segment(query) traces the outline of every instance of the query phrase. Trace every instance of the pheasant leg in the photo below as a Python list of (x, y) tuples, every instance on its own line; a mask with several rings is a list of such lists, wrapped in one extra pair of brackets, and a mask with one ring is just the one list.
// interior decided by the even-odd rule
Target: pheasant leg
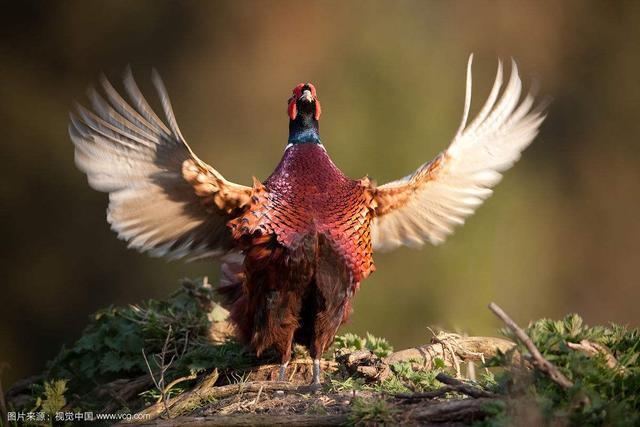
[(289, 361), (286, 361), (280, 365), (278, 379), (278, 381), (287, 381), (286, 374), (286, 369), (288, 365)]
[(320, 386), (320, 376), (321, 372), (320, 365), (320, 360), (318, 359), (314, 359), (313, 362), (313, 374), (312, 385), (316, 386)]

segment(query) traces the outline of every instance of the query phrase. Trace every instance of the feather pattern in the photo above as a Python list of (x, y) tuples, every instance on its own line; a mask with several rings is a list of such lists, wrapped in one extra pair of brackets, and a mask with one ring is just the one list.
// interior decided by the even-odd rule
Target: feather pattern
[(503, 172), (511, 167), (520, 157), (522, 151), (533, 141), (545, 116), (541, 107), (533, 109), (534, 98), (530, 93), (521, 101), (522, 84), (516, 64), (513, 60), (510, 78), (501, 96), (500, 92), (503, 82), (503, 66), (499, 63), (494, 85), (485, 104), (472, 122), (467, 124), (471, 102), (472, 84), (471, 72), (473, 55), (468, 61), (466, 92), (463, 117), (457, 133), (449, 147), (432, 161), (421, 166), (412, 174), (400, 179), (375, 188), (376, 216), (372, 223), (371, 233), (374, 250), (390, 250), (402, 245), (417, 247), (428, 241), (436, 245), (442, 243), (457, 225), (461, 225), (492, 193), (491, 188), (499, 182)]
[(90, 184), (94, 189), (109, 193), (108, 221), (115, 232), (132, 247), (155, 256), (165, 256), (172, 259), (184, 257), (195, 258), (223, 255), (232, 249), (233, 243), (226, 223), (239, 214), (248, 203), (251, 195), (251, 188), (229, 182), (215, 169), (198, 159), (186, 142), (179, 129), (165, 87), (156, 72), (152, 75), (169, 127), (160, 119), (143, 96), (128, 69), (123, 80), (132, 105), (127, 102), (103, 76), (101, 82), (106, 99), (93, 89), (88, 92), (93, 112), (79, 105), (76, 114), (72, 114), (69, 132), (75, 147), (75, 158), (77, 166), (86, 173)]

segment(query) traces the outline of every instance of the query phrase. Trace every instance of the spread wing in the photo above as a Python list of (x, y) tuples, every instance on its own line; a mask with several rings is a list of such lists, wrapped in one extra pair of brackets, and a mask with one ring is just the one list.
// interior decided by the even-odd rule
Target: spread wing
[(372, 239), (375, 250), (391, 250), (401, 245), (420, 246), (428, 241), (434, 244), (442, 243), (457, 225), (461, 225), (492, 192), (491, 188), (500, 181), (502, 172), (510, 168), (520, 157), (521, 153), (534, 139), (544, 118), (542, 108), (533, 108), (534, 98), (530, 93), (521, 101), (522, 85), (515, 62), (512, 61), (511, 76), (501, 96), (499, 95), (503, 80), (503, 64), (499, 63), (496, 79), (488, 99), (476, 118), (467, 126), (467, 121), (471, 100), (471, 68), (473, 56), (468, 61), (465, 107), (460, 128), (449, 147), (432, 161), (421, 166), (411, 175), (378, 187), (375, 191), (376, 215), (372, 224)]
[(121, 239), (127, 241), (129, 246), (156, 256), (166, 256), (172, 259), (184, 257), (196, 258), (222, 255), (231, 248), (230, 232), (226, 226), (227, 221), (237, 215), (248, 202), (251, 194), (251, 188), (229, 182), (215, 169), (198, 159), (187, 144), (178, 127), (165, 88), (157, 73), (153, 73), (153, 82), (158, 92), (169, 127), (157, 116), (146, 101), (128, 70), (125, 74), (124, 85), (131, 102), (126, 101), (103, 76), (101, 83), (106, 99), (95, 90), (90, 90), (89, 96), (94, 112), (78, 105), (77, 115), (72, 113), (69, 132), (75, 147), (76, 165), (87, 174), (89, 183), (94, 189), (109, 193), (108, 221)]

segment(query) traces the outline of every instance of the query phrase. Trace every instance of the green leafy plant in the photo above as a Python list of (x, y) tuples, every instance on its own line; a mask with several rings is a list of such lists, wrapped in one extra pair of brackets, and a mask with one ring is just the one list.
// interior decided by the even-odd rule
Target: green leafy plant
[[(640, 425), (640, 335), (638, 330), (615, 325), (588, 327), (578, 315), (572, 314), (559, 321), (544, 319), (531, 323), (525, 331), (544, 357), (558, 367), (563, 374), (573, 382), (574, 386), (566, 390), (560, 387), (547, 376), (535, 370), (528, 374), (518, 367), (523, 363), (514, 359), (514, 353), (502, 354), (488, 361), (488, 365), (507, 368), (497, 375), (493, 390), (506, 394), (524, 392), (537, 402), (547, 419), (562, 417), (567, 419), (571, 425), (592, 426), (604, 425), (629, 426)], [(601, 350), (591, 353), (579, 350), (586, 344)], [(519, 354), (527, 354), (523, 346), (519, 346)], [(502, 332), (509, 337), (513, 338), (509, 331)]]
[(371, 388), (367, 385), (364, 379), (354, 376), (350, 376), (344, 377), (339, 374), (328, 374), (329, 391), (335, 392), (354, 391), (359, 391)]
[(380, 358), (388, 356), (393, 352), (393, 348), (386, 339), (373, 336), (373, 335), (368, 332), (364, 338), (352, 333), (346, 333), (346, 334), (335, 337), (334, 350), (353, 351), (367, 349)]
[(384, 399), (378, 398), (367, 399), (363, 398), (354, 398), (351, 403), (348, 419), (348, 425), (356, 426), (365, 425), (377, 425), (394, 424), (394, 417), (398, 411), (392, 404)]
[(443, 386), (440, 382), (436, 380), (437, 374), (444, 371), (444, 362), (436, 363), (434, 369), (428, 370), (414, 368), (411, 362), (407, 361), (408, 362), (402, 362), (392, 365), (392, 369), (398, 380), (410, 390), (415, 391), (425, 391), (434, 389)]
[[(166, 382), (213, 368), (223, 369), (247, 366), (252, 359), (242, 345), (232, 340), (215, 343), (211, 341), (210, 328), (220, 315), (220, 307), (215, 303), (213, 288), (204, 280), (184, 280), (181, 288), (165, 300), (150, 300), (142, 304), (125, 307), (109, 307), (94, 314), (82, 335), (71, 347), (65, 348), (49, 363), (45, 378), (68, 378), (68, 389), (75, 395), (85, 395), (97, 386), (123, 378), (134, 378), (150, 374), (141, 350), (146, 352), (152, 371), (160, 370), (155, 356), (166, 349), (165, 360), (174, 360), (166, 373)], [(155, 392), (150, 390), (142, 395), (146, 402), (155, 397)], [(186, 384), (182, 382), (181, 386), (172, 390), (171, 396), (182, 390)], [(168, 348), (164, 347), (169, 329), (171, 333)], [(85, 399), (85, 409), (90, 409), (94, 406)]]
[(67, 380), (62, 379), (49, 382), (50, 381), (45, 381), (43, 385), (44, 391), (42, 397), (38, 397), (36, 401), (36, 409), (40, 409), (44, 412), (51, 415), (62, 410), (67, 405), (67, 401), (64, 395), (67, 391)]

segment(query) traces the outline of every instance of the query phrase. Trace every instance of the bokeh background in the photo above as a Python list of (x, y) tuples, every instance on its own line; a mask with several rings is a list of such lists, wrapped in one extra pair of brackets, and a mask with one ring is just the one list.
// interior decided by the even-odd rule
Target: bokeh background
[(466, 59), (472, 51), (476, 56), (474, 72), (476, 112), (493, 82), (497, 58), (516, 58), (527, 86), (534, 83), (553, 100), (539, 137), (498, 187), (495, 195), (443, 246), (376, 255), (378, 271), (364, 283), (355, 301), (355, 314), (344, 330), (387, 336), (397, 348), (427, 341), (427, 325), (480, 334), (494, 334), (498, 324), (485, 307), (491, 300), (499, 303), (520, 322), (578, 311), (590, 323), (614, 322), (640, 324), (638, 269), (640, 265), (640, 2), (538, 1), (415, 1), (257, 2), (61, 1), (53, 2), (16, 2), (2, 7), (0, 49), (0, 187), (2, 215), (0, 223), (0, 360), (11, 365), (3, 374), (5, 384), (39, 371), (61, 346), (77, 338), (90, 313), (109, 304), (121, 305), (169, 295), (182, 277), (208, 276), (215, 283), (219, 268), (213, 261), (190, 264), (153, 259), (130, 250), (110, 231), (105, 220), (106, 196), (91, 190), (73, 162), (73, 150), (67, 134), (68, 112), (102, 72), (117, 82), (126, 64), (131, 64), (142, 87), (148, 90), (151, 67), (159, 69), (169, 90), (182, 131), (197, 153), (233, 181), (249, 185), (252, 174), (264, 180), (281, 157), (287, 135), (286, 101), (293, 86), (302, 80), (315, 82), (323, 108), (321, 127), (324, 143), (337, 164), (351, 177), (371, 176), (381, 183), (404, 175), (445, 148), (457, 128), (462, 113)]

